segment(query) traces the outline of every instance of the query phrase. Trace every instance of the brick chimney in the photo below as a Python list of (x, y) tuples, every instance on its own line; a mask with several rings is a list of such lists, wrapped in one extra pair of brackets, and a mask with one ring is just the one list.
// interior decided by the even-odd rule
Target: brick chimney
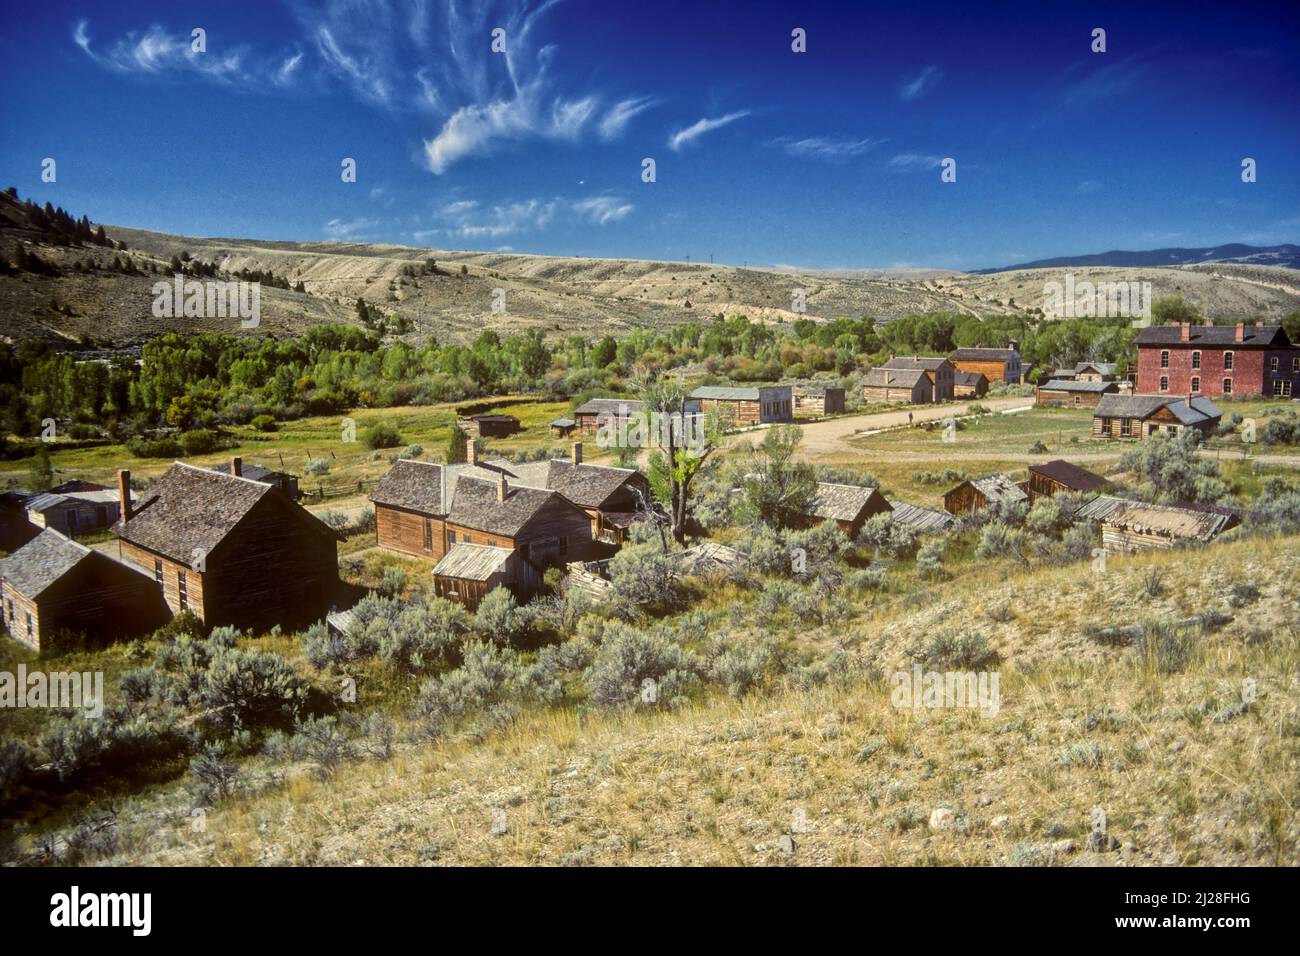
[(1238, 343), (1244, 342), (1245, 330), (1245, 326), (1244, 322), (1237, 322), (1235, 328), (1234, 341)]
[(121, 520), (125, 522), (132, 517), (132, 510), (130, 486), (130, 471), (120, 469), (117, 473)]
[(235, 477), (242, 477), (242, 458), (238, 456), (233, 456), (230, 461), (230, 474)]
[(472, 465), (478, 465), (478, 443), (476, 439), (469, 439), (466, 444), (466, 448), (467, 462)]
[(571, 461), (574, 466), (582, 465), (583, 455), (583, 445), (581, 441), (571, 443)]
[(507, 496), (508, 486), (507, 480), (504, 474), (498, 478), (497, 493), (498, 502), (504, 502)]
[(1190, 336), (1191, 326), (1190, 322), (1180, 322), (1180, 339), (1184, 342), (1190, 341)]

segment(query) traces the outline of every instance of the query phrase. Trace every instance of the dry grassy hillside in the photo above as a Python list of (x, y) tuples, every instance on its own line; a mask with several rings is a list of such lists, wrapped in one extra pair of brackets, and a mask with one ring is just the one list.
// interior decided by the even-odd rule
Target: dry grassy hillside
[[(591, 259), (434, 250), (401, 246), (190, 238), (110, 226), (108, 235), (126, 243), (131, 256), (166, 273), (168, 261), (184, 252), (224, 270), (267, 270), (306, 290), (305, 294), (263, 286), (261, 326), (251, 333), (292, 333), (319, 321), (354, 321), (357, 298), (408, 319), (414, 338), (468, 340), (487, 327), (507, 332), (539, 327), (548, 333), (617, 334), (638, 327), (660, 327), (734, 311), (770, 321), (793, 321), (792, 295), (803, 288), (809, 317), (863, 316), (892, 318), (911, 313), (953, 311), (971, 315), (1032, 311), (1042, 306), (1044, 282), (1063, 279), (1065, 270), (1024, 270), (987, 276), (931, 270), (840, 270), (748, 269), (700, 263)], [(156, 319), (151, 313), (153, 275), (126, 275), (104, 270), (116, 253), (108, 248), (58, 248), (37, 244), (31, 248), (64, 272), (59, 277), (28, 274), (0, 276), (0, 332), (13, 340), (36, 337), (67, 341), (89, 338), (111, 346), (139, 343), (165, 330), (209, 329), (241, 332), (230, 320)], [(1277, 317), (1300, 308), (1300, 273), (1284, 268), (1210, 264), (1191, 267), (1134, 269), (1072, 268), (1077, 281), (1150, 281), (1154, 295), (1182, 295), (1213, 316)], [(428, 258), (437, 260), (437, 274), (402, 275), (421, 268)], [(505, 289), (505, 311), (492, 312), (494, 289)], [(92, 259), (102, 271), (76, 272), (76, 263)]]
[[(204, 832), (193, 831), (183, 794), (160, 792), (133, 807), (112, 862), (156, 864), (1007, 864), (1020, 865), (1295, 864), (1299, 839), (1300, 724), (1295, 677), (1300, 649), (1300, 608), (1293, 582), (1300, 538), (1238, 540), (1199, 550), (1112, 560), (1104, 575), (1083, 566), (1019, 573), (998, 562), (978, 577), (877, 614), (865, 608), (835, 636), (813, 630), (798, 637), (814, 644), (842, 636), (862, 670), (843, 669), (841, 681), (813, 690), (785, 690), (733, 700), (720, 695), (673, 712), (533, 711), (501, 730), (402, 746), (391, 759), (348, 764), (321, 780), (307, 766), (247, 768), (261, 792), (224, 803), (208, 814)], [(886, 676), (939, 618), (985, 632), (1001, 654), (1001, 707), (995, 717), (959, 710), (908, 710), (892, 706)], [(1087, 627), (1184, 616), (1201, 611), (1233, 614), (1231, 624), (1191, 636), (1187, 659), (1171, 670), (1165, 657), (1088, 640)], [(1161, 596), (1143, 595), (1152, 568), (1164, 576)], [(1232, 585), (1244, 581), (1258, 589), (1249, 600), (1234, 602)], [(1095, 807), (1107, 814), (1106, 832), (1093, 839)], [(1257, 696), (1242, 702), (1247, 678)]]

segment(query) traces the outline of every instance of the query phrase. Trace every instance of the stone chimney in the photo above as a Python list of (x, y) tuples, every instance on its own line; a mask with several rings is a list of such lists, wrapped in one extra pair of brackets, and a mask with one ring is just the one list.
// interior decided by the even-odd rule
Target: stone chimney
[(469, 439), (466, 444), (466, 450), (467, 462), (472, 465), (477, 465), (479, 460), (478, 455), (479, 452), (477, 439)]
[(1184, 342), (1190, 341), (1191, 326), (1190, 322), (1180, 322), (1180, 339)]
[(242, 458), (239, 456), (233, 456), (230, 461), (230, 474), (235, 477), (242, 477)]
[(497, 497), (499, 502), (503, 502), (506, 500), (508, 489), (508, 483), (504, 474), (499, 477), (497, 487)]
[(571, 444), (571, 461), (574, 466), (582, 465), (583, 455), (583, 443), (579, 441)]
[(1245, 328), (1244, 322), (1237, 322), (1235, 328), (1234, 341), (1238, 343), (1244, 342)]
[(130, 484), (130, 471), (120, 469), (117, 473), (121, 520), (125, 522), (132, 517), (132, 510)]

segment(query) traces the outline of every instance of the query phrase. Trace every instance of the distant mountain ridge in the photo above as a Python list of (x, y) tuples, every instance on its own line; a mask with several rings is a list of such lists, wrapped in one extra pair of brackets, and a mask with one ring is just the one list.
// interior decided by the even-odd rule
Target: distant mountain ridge
[(985, 275), (1027, 269), (1071, 267), (1144, 267), (1194, 265), (1216, 262), (1256, 265), (1278, 266), (1300, 270), (1300, 246), (1293, 244), (1266, 246), (1255, 246), (1239, 243), (1232, 243), (1212, 247), (1192, 248), (1171, 247), (1145, 251), (1114, 250), (1103, 253), (1042, 259), (1009, 266), (972, 270), (972, 274)]

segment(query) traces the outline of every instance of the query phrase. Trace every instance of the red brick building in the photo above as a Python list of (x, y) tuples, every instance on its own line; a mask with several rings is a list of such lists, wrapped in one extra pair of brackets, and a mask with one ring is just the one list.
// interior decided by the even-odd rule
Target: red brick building
[(1145, 328), (1137, 335), (1138, 360), (1136, 389), (1137, 393), (1218, 396), (1261, 395), (1282, 398), (1300, 397), (1300, 347), (1291, 343), (1280, 326), (1237, 324), (1233, 326), (1194, 325), (1184, 324)]

